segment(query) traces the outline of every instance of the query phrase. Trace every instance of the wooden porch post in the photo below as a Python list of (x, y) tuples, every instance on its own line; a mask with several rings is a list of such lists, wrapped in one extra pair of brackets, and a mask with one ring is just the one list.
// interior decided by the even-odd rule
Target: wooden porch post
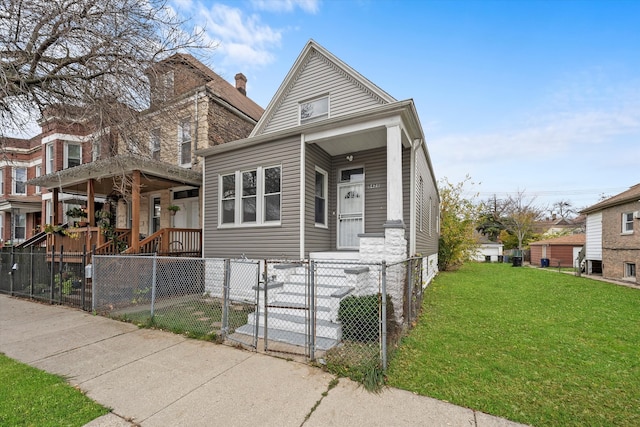
[(90, 178), (87, 182), (87, 202), (86, 211), (88, 218), (88, 222), (89, 226), (95, 226), (95, 203), (94, 180)]
[(53, 188), (52, 191), (52, 201), (51, 199), (52, 206), (51, 204), (52, 212), (52, 225), (56, 225), (61, 223), (61, 217), (59, 211), (59, 192), (58, 188)]
[(134, 170), (132, 174), (132, 189), (131, 193), (132, 203), (132, 215), (131, 238), (131, 245), (133, 253), (139, 253), (140, 218), (140, 170)]

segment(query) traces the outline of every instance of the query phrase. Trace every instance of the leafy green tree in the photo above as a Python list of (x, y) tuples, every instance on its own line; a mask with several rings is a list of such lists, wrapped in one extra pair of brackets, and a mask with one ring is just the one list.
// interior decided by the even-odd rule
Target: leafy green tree
[(542, 216), (543, 210), (538, 207), (534, 204), (535, 197), (531, 198), (526, 197), (524, 191), (519, 191), (514, 195), (508, 197), (505, 210), (506, 216), (503, 223), (506, 231), (517, 239), (517, 249), (522, 250), (526, 244), (534, 238), (533, 231), (535, 222)]
[(465, 186), (474, 185), (468, 175), (463, 181), (456, 184), (450, 183), (447, 178), (442, 179), (439, 184), (440, 199), (440, 213), (441, 217), (438, 262), (440, 271), (452, 270), (458, 267), (470, 259), (477, 249), (478, 243), (474, 235), (475, 225), (479, 212), (479, 205), (473, 202), (477, 194), (466, 196), (467, 192)]

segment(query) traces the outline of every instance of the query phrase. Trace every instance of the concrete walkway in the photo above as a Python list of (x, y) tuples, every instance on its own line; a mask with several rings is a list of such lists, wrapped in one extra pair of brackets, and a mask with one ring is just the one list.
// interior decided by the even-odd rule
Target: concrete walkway
[(303, 426), (307, 427), (368, 425), (373, 426), (515, 426), (519, 424), (402, 390), (387, 388), (379, 395), (368, 393), (348, 379), (340, 379), (338, 385), (330, 389), (333, 376), (319, 369), (300, 363), (207, 342), (192, 340), (162, 331), (139, 329), (135, 326), (64, 307), (47, 305), (0, 295), (0, 351), (12, 358), (49, 372), (66, 376), (69, 382), (85, 391), (90, 398), (112, 409), (111, 413), (88, 424), (93, 427), (142, 426)]

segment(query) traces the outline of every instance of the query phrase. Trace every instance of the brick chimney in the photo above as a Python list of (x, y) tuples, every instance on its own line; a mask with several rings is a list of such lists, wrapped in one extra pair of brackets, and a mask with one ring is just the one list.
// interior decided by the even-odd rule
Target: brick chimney
[(237, 73), (235, 76), (236, 85), (236, 89), (241, 93), (246, 96), (246, 88), (247, 78), (241, 73)]

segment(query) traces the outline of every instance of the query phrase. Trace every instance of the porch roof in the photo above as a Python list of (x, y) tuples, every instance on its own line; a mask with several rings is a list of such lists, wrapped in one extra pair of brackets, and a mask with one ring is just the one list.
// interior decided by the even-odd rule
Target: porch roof
[(40, 196), (8, 196), (0, 201), (0, 211), (10, 211), (13, 209), (19, 209), (21, 213), (25, 213), (38, 212), (42, 210)]
[(141, 173), (141, 188), (143, 192), (160, 190), (170, 188), (179, 185), (187, 185), (200, 187), (202, 182), (202, 173), (163, 162), (133, 156), (119, 155), (69, 168), (29, 180), (27, 184), (49, 188), (57, 188), (61, 191), (82, 194), (86, 194), (86, 182), (90, 179), (94, 179), (94, 189), (97, 194), (108, 194), (112, 192), (115, 178), (126, 176), (138, 169)]

